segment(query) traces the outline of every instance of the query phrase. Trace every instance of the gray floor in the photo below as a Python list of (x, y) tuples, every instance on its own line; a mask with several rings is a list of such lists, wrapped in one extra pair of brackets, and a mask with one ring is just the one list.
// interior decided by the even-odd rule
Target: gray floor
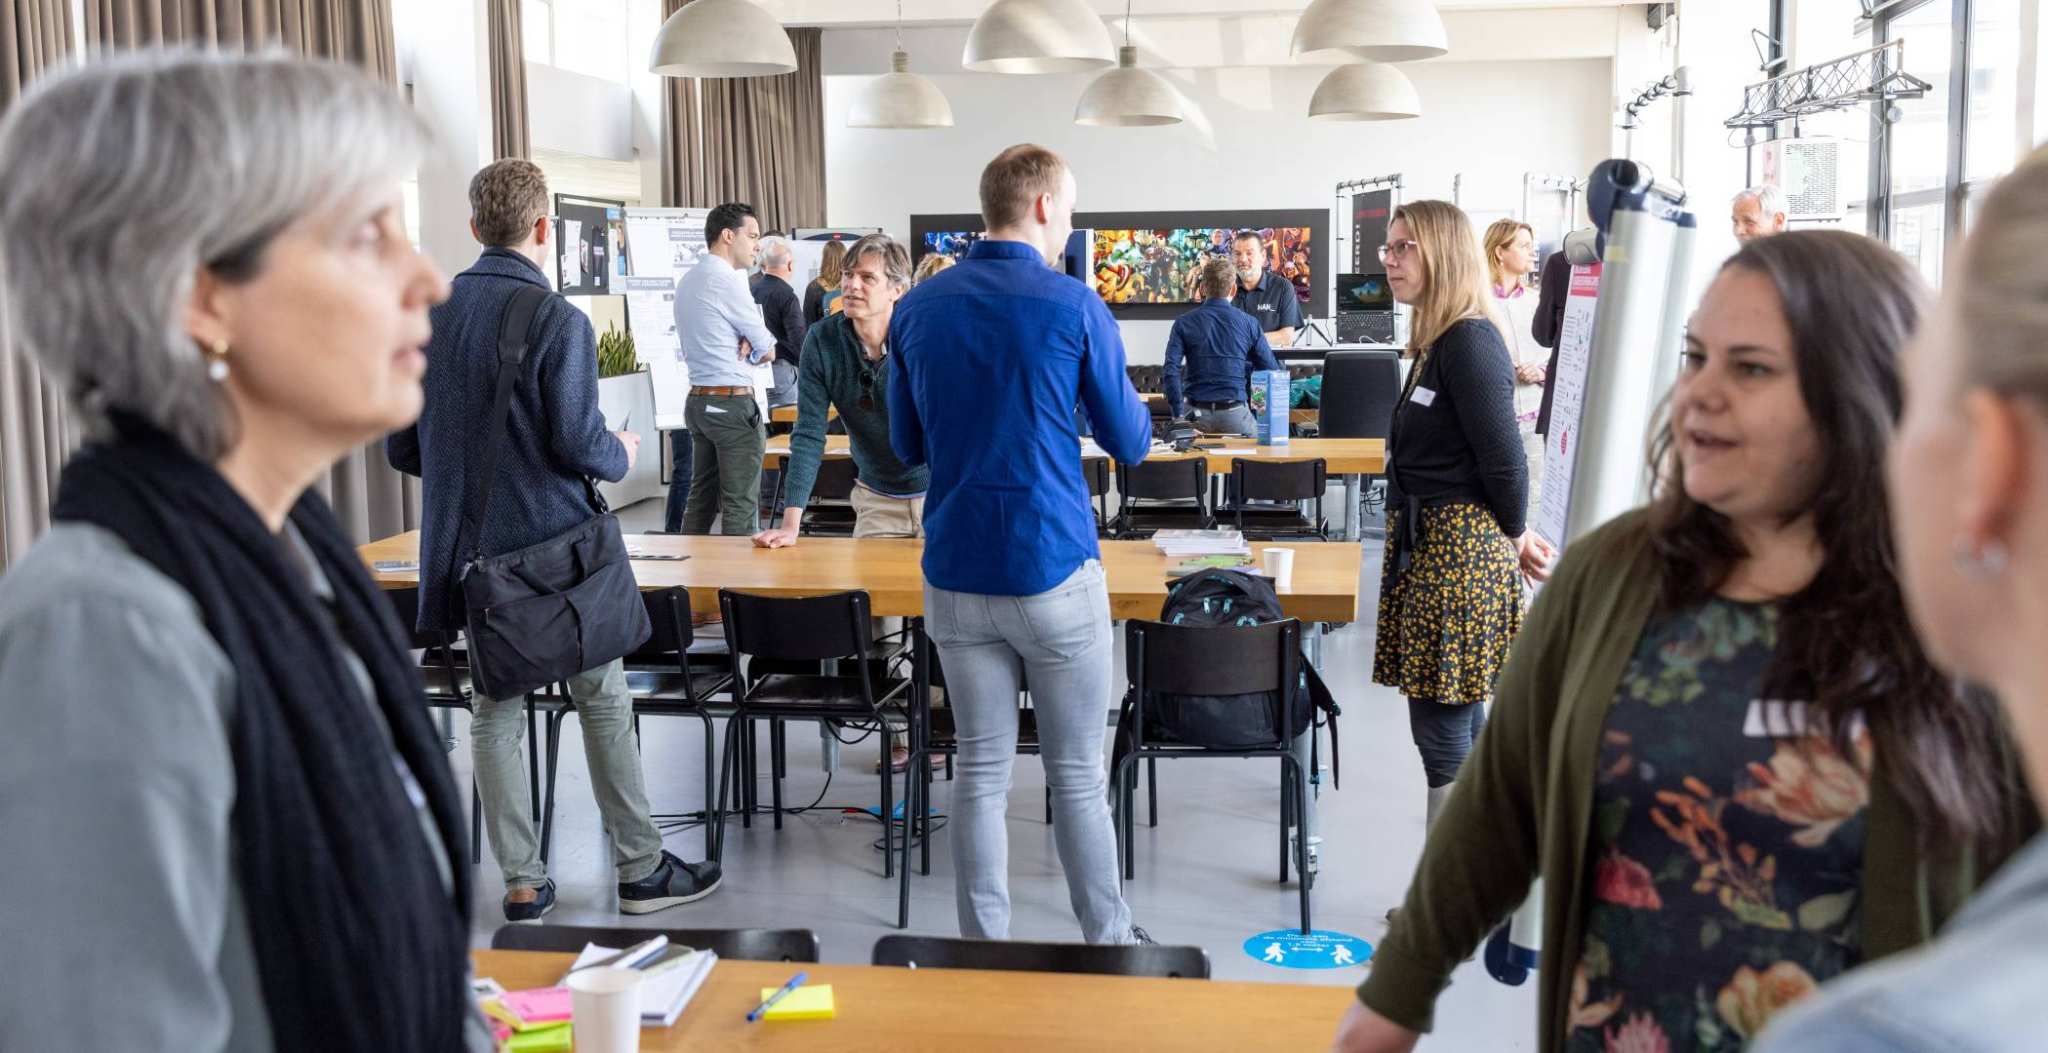
[[(562, 898), (550, 922), (642, 926), (804, 926), (818, 931), (827, 962), (865, 962), (875, 939), (894, 932), (897, 883), (882, 877), (878, 824), (829, 806), (873, 807), (877, 802), (873, 744), (847, 748), (828, 788), (811, 729), (792, 725), (786, 802), (802, 806), (823, 795), (824, 808), (787, 821), (779, 833), (759, 821), (750, 831), (731, 824), (726, 836), (724, 886), (702, 902), (631, 920), (617, 913), (614, 880), (572, 719), (562, 745), (552, 871)], [(1137, 921), (1162, 943), (1203, 945), (1218, 979), (1351, 985), (1362, 979), (1364, 969), (1292, 970), (1266, 965), (1242, 952), (1248, 936), (1296, 924), (1296, 890), (1277, 882), (1278, 763), (1219, 760), (1160, 764), (1160, 827), (1137, 832), (1137, 875), (1126, 891)], [(1400, 898), (1421, 848), (1424, 784), (1399, 695), (1369, 683), (1380, 546), (1367, 542), (1363, 622), (1332, 633), (1325, 646), (1324, 671), (1343, 708), (1344, 787), (1336, 791), (1325, 781), (1319, 804), (1325, 850), (1314, 896), (1314, 925), (1379, 941), (1384, 912)], [(1043, 775), (1035, 757), (1020, 757), (1010, 804), (1013, 937), (1071, 941), (1079, 938), (1042, 808)], [(1515, 989), (1496, 983), (1476, 961), (1462, 968), (1438, 1005), (1439, 1030), (1424, 1048), (1504, 1050), (1531, 1049), (1535, 981)], [(690, 720), (645, 720), (642, 756), (655, 810), (684, 812), (701, 807), (701, 726)], [(932, 875), (912, 875), (911, 933), (957, 936), (949, 848), (942, 829), (934, 839)], [(474, 940), (483, 947), (502, 920), (498, 905), (503, 887), (487, 848), (479, 870)], [(702, 831), (692, 828), (668, 836), (669, 849), (690, 860), (703, 856)], [(658, 502), (644, 502), (622, 512), (628, 531), (658, 526)], [(457, 716), (454, 764), (465, 782), (469, 765), (464, 718)], [(942, 778), (935, 786), (933, 807), (945, 811), (950, 790)]]

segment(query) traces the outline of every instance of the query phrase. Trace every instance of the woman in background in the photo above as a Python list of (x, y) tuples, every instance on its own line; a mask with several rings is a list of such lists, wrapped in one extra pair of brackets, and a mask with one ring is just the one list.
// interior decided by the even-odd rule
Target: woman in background
[(1504, 218), (1491, 224), (1484, 235), (1483, 247), (1496, 304), (1501, 313), (1506, 344), (1514, 363), (1516, 420), (1529, 465), (1529, 506), (1533, 511), (1540, 497), (1543, 442), (1535, 432), (1543, 397), (1549, 350), (1537, 342), (1533, 333), (1539, 297), (1528, 285), (1537, 262), (1533, 230), (1528, 224)]
[(1433, 823), (1486, 719), (1485, 707), (1522, 619), (1522, 575), (1541, 580), (1550, 549), (1526, 529), (1528, 467), (1515, 425), (1512, 362), (1497, 325), (1480, 246), (1464, 213), (1445, 201), (1420, 201), (1397, 208), (1381, 256), (1394, 297), (1413, 310), (1408, 355), (1414, 359), (1396, 409), (1388, 444), (1390, 508), (1373, 681), (1399, 689), (1407, 700), (1412, 736), (1421, 756), (1428, 785), (1426, 820)]
[(912, 288), (934, 275), (954, 265), (956, 261), (952, 256), (936, 252), (930, 252), (916, 266), (912, 279)]
[(1541, 1052), (1743, 1050), (1781, 1010), (1848, 968), (1926, 942), (2018, 840), (2018, 786), (1994, 711), (1965, 697), (1932, 666), (1913, 635), (1896, 579), (1881, 473), (1900, 405), (1896, 355), (1919, 318), (1925, 286), (1910, 263), (1877, 241), (1841, 231), (1808, 231), (1752, 241), (1722, 268), (1687, 327), (1684, 363), (1655, 445), (1658, 474), (1652, 502), (1575, 541), (1537, 601), (1500, 682), (1494, 718), (1429, 841), (1405, 900), (1339, 1037), (1344, 1052), (1407, 1050), (1431, 1025), (1435, 1001), (1453, 971), (1543, 878), (1538, 1047)]
[(826, 244), (822, 252), (819, 274), (806, 288), (803, 305), (804, 320), (807, 326), (815, 326), (821, 321), (839, 295), (843, 278), (843, 267), (848, 245), (842, 241), (833, 241)]
[[(2037, 151), (1994, 186), (1969, 237), (1953, 260), (1947, 286), (1930, 325), (1906, 356), (1906, 414), (1891, 458), (1890, 493), (1908, 607), (1932, 658), (1955, 675), (1987, 685), (2000, 696), (2026, 762), (2037, 807), (2048, 807), (2048, 620), (2048, 380), (2048, 150)], [(1942, 938), (1922, 950), (1849, 975), (1766, 1033), (1758, 1053), (1934, 1053), (2032, 1050), (2041, 1045), (2042, 997), (2048, 986), (2048, 837), (2037, 835), (1944, 930)]]

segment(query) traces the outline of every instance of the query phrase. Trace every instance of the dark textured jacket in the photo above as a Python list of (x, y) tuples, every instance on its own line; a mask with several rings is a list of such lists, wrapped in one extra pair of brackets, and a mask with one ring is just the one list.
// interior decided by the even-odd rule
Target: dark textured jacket
[[(503, 312), (520, 283), (548, 288), (542, 272), (522, 255), (492, 247), (453, 281), (450, 299), (433, 309), (423, 412), (418, 422), (387, 439), (387, 455), (394, 468), (423, 479), (419, 629), (446, 630), (460, 627), (457, 534), (490, 435), (486, 434), (497, 372), (497, 344)], [(539, 543), (589, 519), (594, 513), (583, 480), (586, 475), (617, 482), (629, 468), (623, 446), (609, 431), (598, 407), (595, 337), (587, 316), (559, 296), (550, 296), (537, 312), (523, 372), (514, 391), (481, 540), (482, 555), (496, 555)]]
[(808, 327), (797, 294), (786, 279), (763, 273), (754, 276), (750, 283), (750, 291), (755, 302), (761, 306), (765, 323), (777, 339), (776, 360), (794, 367), (800, 364), (800, 357)]

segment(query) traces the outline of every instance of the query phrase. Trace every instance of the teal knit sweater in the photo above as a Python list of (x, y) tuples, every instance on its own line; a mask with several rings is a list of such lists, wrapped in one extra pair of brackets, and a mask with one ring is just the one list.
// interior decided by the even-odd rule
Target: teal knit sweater
[[(890, 497), (922, 496), (929, 484), (929, 470), (907, 466), (892, 451), (886, 398), (893, 357), (885, 354), (880, 362), (868, 363), (850, 319), (835, 313), (809, 329), (799, 358), (798, 419), (791, 437), (786, 499), (787, 507), (803, 507), (810, 498), (824, 450), (829, 405), (835, 407), (846, 430), (859, 482), (868, 489)], [(861, 408), (864, 397), (872, 408)]]

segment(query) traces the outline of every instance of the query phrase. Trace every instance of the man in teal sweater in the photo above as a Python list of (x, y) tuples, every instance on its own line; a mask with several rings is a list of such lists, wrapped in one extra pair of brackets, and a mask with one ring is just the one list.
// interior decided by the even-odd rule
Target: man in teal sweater
[(753, 542), (763, 548), (794, 546), (824, 452), (828, 407), (835, 407), (847, 433), (858, 480), (852, 496), (856, 537), (922, 537), (927, 468), (906, 466), (891, 449), (886, 395), (892, 362), (885, 342), (895, 303), (910, 286), (910, 262), (903, 246), (885, 234), (862, 237), (845, 256), (841, 311), (809, 329), (799, 360), (798, 417), (791, 439), (783, 525), (754, 535)]

